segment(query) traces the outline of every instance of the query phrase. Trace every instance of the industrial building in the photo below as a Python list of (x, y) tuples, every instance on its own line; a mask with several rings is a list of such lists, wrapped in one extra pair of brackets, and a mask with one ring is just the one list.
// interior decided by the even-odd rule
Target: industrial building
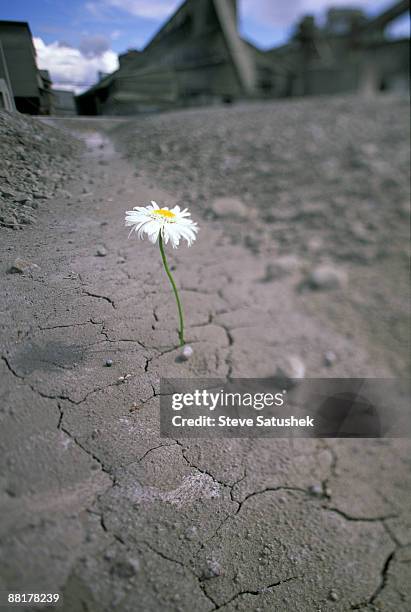
[(53, 89), (53, 115), (60, 116), (73, 116), (77, 115), (76, 105), (74, 93), (73, 91)]
[(361, 9), (331, 8), (327, 13), (326, 24), (322, 27), (318, 27), (313, 17), (305, 16), (297, 26), (291, 40), (285, 45), (271, 49), (267, 53), (273, 64), (287, 72), (287, 78), (284, 89), (276, 90), (279, 96), (298, 95), (315, 95), (360, 92), (367, 93), (390, 90), (407, 91), (409, 87), (409, 38), (389, 39), (384, 31), (390, 23), (409, 10), (409, 0), (401, 0), (374, 18), (370, 20)]
[(409, 39), (391, 40), (385, 35), (385, 29), (391, 22), (409, 9), (409, 0), (401, 0), (372, 20), (359, 9), (330, 9), (325, 26), (321, 28), (317, 26), (313, 17), (307, 16), (297, 26), (288, 44), (263, 52), (240, 37), (237, 25), (237, 0), (186, 0), (142, 51), (132, 50), (119, 56), (120, 68), (77, 97), (79, 114), (103, 114), (116, 115), (254, 98), (274, 98), (292, 96), (408, 89), (408, 70)]
[(52, 81), (48, 70), (39, 70), (39, 85), (40, 103), (39, 114), (43, 115), (47, 115), (53, 113), (54, 99), (54, 92), (52, 89)]
[(163, 26), (142, 52), (133, 50), (119, 57), (120, 65), (119, 69), (77, 98), (79, 114), (126, 114), (141, 111), (165, 109), (175, 106), (206, 104), (222, 101), (228, 102), (238, 98), (270, 94), (275, 69), (268, 57), (240, 37), (237, 27), (237, 0), (187, 0)]
[(39, 114), (44, 108), (48, 85), (47, 78), (45, 82), (36, 64), (36, 54), (32, 39), (32, 35), (28, 23), (15, 21), (0, 21), (0, 77), (6, 84), (14, 99), (16, 109), (22, 113)]
[(359, 9), (330, 8), (324, 25), (319, 27), (312, 16), (305, 16), (296, 27), (287, 44), (263, 52), (242, 38), (238, 30), (238, 9), (236, 0), (186, 0), (160, 29), (142, 51), (132, 49), (119, 56), (119, 70), (101, 77), (98, 83), (76, 98), (76, 110), (71, 92), (53, 92), (49, 72), (37, 68), (35, 51), (28, 22), (0, 21), (0, 107), (15, 108), (22, 113), (72, 115), (77, 112), (87, 115), (122, 115), (180, 107), (211, 104), (246, 99), (257, 99), (358, 92), (365, 93), (390, 90), (409, 91), (409, 39), (390, 39), (386, 34), (386, 27), (409, 9), (410, 0), (400, 0), (371, 20)]
[(39, 70), (36, 63), (36, 54), (29, 25), (27, 22), (12, 21), (0, 21), (0, 108), (4, 108), (34, 115), (43, 115), (58, 114), (71, 115), (76, 114), (76, 109), (73, 92), (53, 91), (51, 78), (48, 70)]

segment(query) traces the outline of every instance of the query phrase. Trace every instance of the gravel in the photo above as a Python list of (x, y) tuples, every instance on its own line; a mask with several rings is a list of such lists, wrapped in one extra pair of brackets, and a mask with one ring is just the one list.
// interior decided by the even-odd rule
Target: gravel
[[(19, 114), (2, 111), (0, 115), (0, 226), (16, 229), (36, 222), (38, 208), (48, 199), (60, 192), (61, 188), (67, 180), (75, 176), (79, 168), (77, 157), (81, 145), (69, 135), (43, 123), (37, 119)], [(66, 197), (63, 192), (61, 197)]]
[(345, 271), (329, 265), (322, 265), (314, 268), (310, 273), (307, 282), (311, 288), (323, 290), (341, 288), (345, 286), (347, 282), (347, 277)]
[(12, 274), (30, 274), (40, 270), (39, 266), (33, 262), (18, 257), (14, 261), (12, 265), (9, 269), (8, 272)]
[(294, 383), (296, 379), (301, 379), (305, 377), (306, 368), (305, 364), (299, 356), (293, 355), (287, 356), (280, 356), (280, 362), (277, 366), (275, 377), (280, 381), (282, 381), (286, 384)]
[(241, 220), (247, 218), (248, 214), (247, 207), (240, 199), (236, 198), (217, 198), (212, 205), (212, 209), (216, 216), (220, 218), (232, 218)]
[[(399, 249), (408, 237), (407, 224), (409, 193), (408, 99), (386, 95), (366, 100), (358, 96), (329, 98), (324, 102), (314, 99), (241, 105), (229, 107), (188, 110), (135, 119), (113, 128), (133, 162), (166, 190), (174, 192), (185, 206), (203, 210), (213, 218), (223, 215), (226, 231), (232, 217), (231, 238), (233, 243), (242, 243), (252, 250), (277, 247), (279, 253), (298, 252), (319, 262), (324, 254), (331, 251), (334, 259), (367, 264)], [(250, 240), (257, 235), (259, 248)]]
[[(308, 121), (311, 115), (323, 121), (312, 101), (290, 102), (290, 118), (281, 122), (282, 104), (250, 105), (276, 122), (255, 135), (255, 144), (241, 141), (241, 133), (250, 129), (251, 111), (226, 109), (228, 125), (234, 113), (239, 123), (233, 130), (232, 143), (239, 146), (255, 174), (253, 199), (246, 203), (241, 192), (243, 176), (237, 173), (238, 192), (231, 183), (223, 194), (216, 166), (196, 168), (200, 180), (188, 190), (186, 178), (195, 172), (184, 152), (175, 191), (185, 204), (185, 193), (211, 217), (207, 222), (194, 210), (202, 229), (195, 247), (169, 254), (187, 311), (187, 339), (195, 349), (192, 359), (181, 363), (175, 304), (159, 260), (150, 244), (127, 241), (122, 212), (150, 198), (175, 204), (173, 193), (157, 188), (157, 179), (145, 173), (149, 164), (166, 186), (169, 176), (155, 163), (152, 141), (137, 159), (142, 178), (135, 178), (135, 164), (129, 164), (115, 151), (102, 168), (94, 147), (83, 159), (83, 178), (67, 185), (71, 195), (39, 203), (42, 222), (23, 233), (4, 229), (1, 321), (4, 343), (1, 374), (4, 517), (1, 552), (8, 582), (24, 575), (43, 589), (56, 588), (64, 593), (65, 608), (134, 611), (137, 603), (143, 610), (285, 610), (328, 609), (350, 610), (372, 600), (381, 609), (410, 610), (405, 568), (408, 516), (410, 450), (406, 440), (224, 440), (164, 441), (158, 430), (158, 378), (270, 376), (279, 371), (285, 381), (299, 374), (314, 377), (401, 377), (408, 374), (409, 303), (405, 295), (405, 264), (386, 260), (365, 266), (357, 265), (369, 247), (383, 248), (386, 226), (368, 228), (372, 213), (357, 226), (355, 242), (343, 233), (339, 242), (329, 240), (342, 217), (334, 214), (321, 178), (304, 186), (299, 176), (288, 186), (289, 203), (300, 193), (299, 205), (265, 206), (264, 187), (252, 154), (270, 131), (273, 144), (277, 134), (291, 128), (296, 106)], [(400, 102), (383, 98), (365, 110), (387, 120), (385, 137), (367, 117), (360, 100), (350, 101), (370, 130), (359, 138), (387, 142), (396, 134), (396, 145), (378, 152), (386, 164), (397, 163), (407, 137), (390, 118)], [(329, 262), (348, 273), (349, 285), (341, 291), (297, 291), (300, 282), (315, 266)], [(217, 218), (210, 205), (220, 197), (238, 197), (254, 214), (245, 219)], [(395, 201), (379, 211), (395, 224), (387, 249), (401, 246), (397, 214), (405, 227), (406, 207)], [(345, 109), (338, 100), (323, 100), (320, 111), (328, 118), (324, 164), (332, 148), (336, 104)], [(98, 142), (100, 131), (113, 129), (109, 119), (69, 121)], [(17, 256), (41, 267), (40, 278), (5, 273)], [(143, 118), (127, 120), (126, 147), (141, 147), (129, 138), (147, 132)], [(194, 115), (206, 125), (211, 115), (224, 120), (220, 109), (183, 112), (188, 127)], [(179, 122), (172, 138), (183, 148), (193, 135)], [(169, 121), (169, 140), (177, 114), (145, 118), (150, 124)], [(348, 194), (353, 176), (348, 170), (335, 197)], [(367, 209), (359, 197), (347, 209), (347, 218)], [(197, 157), (202, 160), (214, 142), (205, 134)], [(343, 240), (357, 260), (339, 262)], [(327, 350), (338, 356), (331, 371), (323, 361)], [(303, 121), (298, 120), (295, 151), (301, 146)], [(316, 202), (307, 202), (313, 187), (324, 196)], [(106, 245), (107, 258), (95, 257), (98, 247)], [(267, 252), (254, 253), (268, 237)], [(228, 242), (248, 239), (246, 249)], [(389, 186), (379, 196), (391, 203)], [(263, 283), (267, 265), (274, 279)], [(406, 184), (396, 187), (398, 196), (407, 192)], [(82, 199), (92, 181), (94, 194)], [(280, 257), (269, 248), (277, 243)], [(326, 248), (327, 259), (316, 262)], [(294, 170), (303, 164), (291, 159)], [(211, 193), (201, 201), (196, 194)], [(310, 255), (303, 251), (310, 240)], [(223, 147), (231, 147), (229, 134)], [(359, 122), (354, 113), (353, 131)], [(398, 123), (403, 125), (402, 105)]]

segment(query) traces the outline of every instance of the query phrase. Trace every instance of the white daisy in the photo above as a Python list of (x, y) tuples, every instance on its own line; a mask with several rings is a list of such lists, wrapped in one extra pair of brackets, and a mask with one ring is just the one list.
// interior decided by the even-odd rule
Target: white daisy
[(138, 238), (143, 239), (146, 233), (149, 239), (154, 245), (158, 239), (160, 233), (165, 245), (170, 241), (173, 248), (177, 248), (181, 238), (185, 239), (189, 247), (194, 242), (199, 228), (196, 223), (189, 219), (190, 215), (187, 209), (181, 210), (179, 206), (176, 206), (170, 210), (166, 207), (160, 208), (155, 201), (151, 201), (151, 205), (144, 207), (134, 207), (133, 210), (126, 212), (125, 222), (126, 226), (131, 226), (130, 236), (134, 230)]

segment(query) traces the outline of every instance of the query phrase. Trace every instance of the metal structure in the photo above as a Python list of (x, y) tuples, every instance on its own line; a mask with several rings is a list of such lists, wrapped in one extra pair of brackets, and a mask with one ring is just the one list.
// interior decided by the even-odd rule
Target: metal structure
[(123, 114), (181, 106), (190, 106), (264, 95), (264, 85), (267, 72), (274, 73), (275, 69), (257, 49), (243, 40), (239, 35), (237, 27), (237, 0), (187, 0), (163, 26), (142, 52), (133, 50), (120, 56), (120, 68), (77, 98), (79, 112), (86, 114)]
[(313, 17), (307, 16), (298, 25), (294, 35), (286, 45), (263, 52), (240, 38), (237, 27), (237, 0), (186, 0), (141, 52), (133, 50), (119, 56), (120, 68), (76, 98), (80, 114), (130, 114), (143, 111), (159, 110), (179, 106), (188, 106), (247, 98), (277, 97), (375, 91), (387, 89), (407, 89), (409, 40), (390, 40), (385, 37), (384, 30), (388, 24), (409, 9), (409, 0), (402, 0), (370, 21), (359, 9), (329, 9), (326, 27), (318, 29)]
[(53, 89), (53, 115), (60, 116), (74, 116), (77, 114), (76, 107), (74, 92), (65, 90), (59, 90)]
[(15, 21), (0, 21), (0, 107), (18, 111), (29, 114), (49, 115), (53, 113), (71, 115), (76, 114), (76, 109), (73, 92), (57, 92), (52, 89), (52, 81), (48, 70), (39, 70), (36, 63), (36, 54), (32, 39), (32, 35), (28, 23)]
[(322, 28), (318, 28), (313, 17), (307, 16), (300, 21), (292, 38), (287, 44), (273, 49), (267, 52), (273, 63), (282, 68), (286, 76), (282, 90), (278, 91), (278, 95), (315, 95), (354, 92), (367, 93), (388, 90), (408, 90), (409, 60), (409, 39), (392, 40), (386, 37), (385, 28), (393, 21), (409, 9), (409, 0), (401, 0), (373, 19), (368, 19), (361, 10), (333, 8), (328, 11), (326, 25)]
[(36, 55), (29, 26), (27, 22), (7, 21), (0, 21), (0, 38), (1, 48), (0, 77), (6, 81), (13, 96), (17, 110), (25, 113), (38, 114), (42, 106), (42, 90), (44, 86), (41, 75), (36, 65)]
[(16, 109), (14, 104), (14, 100), (12, 96), (8, 85), (4, 79), (0, 79), (0, 110), (15, 111)]
[(408, 63), (409, 39), (389, 40), (383, 31), (390, 22), (409, 9), (409, 0), (402, 0), (371, 20), (359, 9), (329, 9), (326, 27), (318, 28), (313, 17), (307, 16), (298, 25), (294, 35), (286, 45), (263, 52), (241, 38), (237, 28), (237, 0), (187, 0), (160, 29), (143, 51), (131, 50), (119, 57), (120, 67), (77, 98), (78, 111), (82, 114), (124, 114), (242, 99), (375, 91), (408, 88)]

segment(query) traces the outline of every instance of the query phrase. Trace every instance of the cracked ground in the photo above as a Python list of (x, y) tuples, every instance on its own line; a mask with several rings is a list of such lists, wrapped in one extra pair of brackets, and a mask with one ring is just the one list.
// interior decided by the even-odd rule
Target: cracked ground
[[(411, 608), (409, 570), (411, 559), (410, 514), (410, 441), (403, 439), (363, 440), (246, 439), (188, 440), (159, 437), (159, 382), (161, 377), (270, 377), (284, 355), (297, 354), (305, 363), (307, 377), (391, 377), (403, 374), (408, 367), (397, 336), (388, 340), (391, 321), (404, 321), (403, 307), (392, 291), (393, 276), (401, 287), (406, 269), (401, 251), (367, 266), (344, 262), (350, 278), (350, 290), (311, 292), (298, 290), (313, 256), (299, 253), (296, 265), (284, 275), (267, 280), (267, 263), (279, 255), (265, 237), (256, 249), (261, 227), (250, 222), (250, 241), (237, 220), (219, 220), (192, 203), (193, 216), (202, 228), (196, 245), (169, 253), (187, 316), (187, 340), (195, 352), (187, 363), (178, 358), (175, 305), (155, 247), (127, 238), (123, 211), (153, 199), (169, 206), (183, 202), (174, 183), (168, 194), (154, 167), (145, 166), (143, 160), (126, 154), (125, 135), (135, 123), (108, 119), (59, 121), (87, 144), (81, 160), (85, 178), (68, 183), (66, 194), (43, 203), (36, 224), (21, 232), (5, 231), (2, 236), (1, 352), (1, 460), (0, 590), (60, 591), (65, 612), (250, 611), (361, 611), (408, 612)], [(15, 257), (22, 257), (40, 266), (30, 274), (7, 274)], [(211, 120), (206, 111), (175, 115), (177, 121)], [(338, 356), (332, 367), (323, 360), (329, 350)], [(374, 310), (367, 308), (376, 298), (376, 277), (380, 301)], [(381, 327), (375, 310), (385, 312)]]

